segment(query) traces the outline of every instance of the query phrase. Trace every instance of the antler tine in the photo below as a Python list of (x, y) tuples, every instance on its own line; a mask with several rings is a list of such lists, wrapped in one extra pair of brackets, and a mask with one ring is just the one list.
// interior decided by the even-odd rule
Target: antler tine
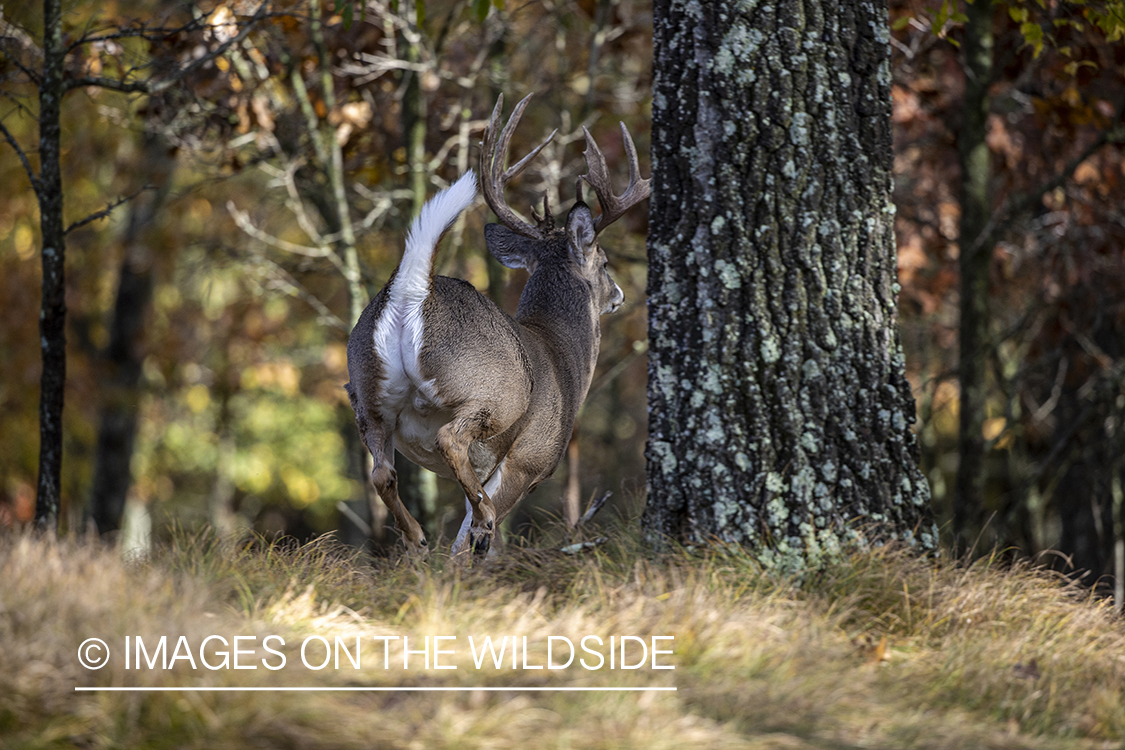
[(514, 165), (504, 171), (504, 165), (512, 136), (531, 98), (531, 93), (518, 103), (508, 121), (497, 137), (503, 104), (503, 94), (498, 99), (482, 144), (481, 161), (482, 187), (485, 199), (502, 224), (521, 235), (531, 238), (543, 239), (552, 227), (546, 225), (547, 217), (538, 221), (538, 226), (532, 226), (520, 218), (507, 204), (503, 196), (504, 187), (513, 178), (521, 173), (535, 156), (548, 145), (557, 133), (557, 129), (542, 143)]
[(533, 205), (530, 210), (533, 218), (544, 232), (549, 233), (553, 231), (555, 226), (554, 221), (554, 216), (550, 209), (549, 200), (549, 196), (545, 193), (543, 197), (543, 213), (541, 214), (537, 211)]
[(603, 154), (586, 127), (582, 126), (588, 147), (584, 153), (588, 167), (588, 174), (581, 176), (593, 189), (598, 198), (602, 210), (595, 225), (595, 233), (599, 233), (612, 223), (631, 207), (647, 198), (650, 193), (650, 180), (640, 178), (638, 157), (635, 145), (625, 125), (621, 123), (622, 136), (629, 166), (629, 185), (621, 195), (614, 195), (609, 179), (607, 165)]

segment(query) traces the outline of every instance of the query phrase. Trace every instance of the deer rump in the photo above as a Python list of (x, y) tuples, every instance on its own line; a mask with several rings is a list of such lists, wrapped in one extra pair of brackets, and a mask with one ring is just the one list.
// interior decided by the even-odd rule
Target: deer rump
[(581, 178), (593, 187), (603, 211), (596, 222), (580, 191), (563, 227), (556, 227), (548, 204), (534, 226), (523, 221), (505, 202), (501, 191), (551, 139), (505, 171), (503, 165), (511, 136), (530, 97), (520, 102), (502, 132), (499, 127), (503, 98), (499, 98), (480, 151), (484, 199), (502, 222), (484, 227), (489, 253), (506, 266), (530, 271), (514, 319), (464, 281), (432, 275), (433, 255), (441, 235), (475, 199), (478, 185), (472, 170), (426, 203), (409, 231), (403, 259), (385, 287), (362, 314), (348, 342), (349, 394), (361, 436), (375, 462), (370, 478), (411, 550), (422, 551), (427, 547), (424, 532), (399, 499), (393, 456), (396, 449), (415, 463), (459, 483), (466, 496), (466, 515), (453, 546), (453, 553), (493, 551), (494, 528), (518, 502), (554, 471), (563, 456), (580, 406), (590, 386), (600, 343), (599, 317), (620, 307), (624, 295), (609, 275), (606, 254), (597, 241), (598, 233), (648, 194), (648, 180), (640, 180), (635, 147), (622, 124), (622, 132), (629, 161), (630, 185), (622, 195), (612, 194), (603, 155), (586, 131), (588, 173)]
[[(465, 281), (432, 274), (432, 257), (441, 234), (476, 197), (475, 175), (470, 170), (454, 186), (429, 201), (411, 229), (402, 263), (373, 303), (371, 342), (381, 376), (372, 390), (382, 422), (393, 432), (393, 446), (413, 462), (451, 480), (459, 478), (438, 449), (439, 430), (458, 418), (473, 422), (466, 427), (485, 438), (472, 441), (468, 447), (469, 464), (480, 482), (487, 480), (511, 445), (518, 417), (526, 413), (532, 387), (532, 369), (515, 321)], [(366, 328), (362, 317), (357, 330)]]
[[(388, 368), (381, 407), (384, 418), (397, 424), (395, 445), (408, 459), (448, 479), (457, 478), (437, 449), (438, 430), (461, 413), (484, 438), (472, 441), (468, 448), (469, 465), (482, 483), (490, 477), (530, 415), (528, 407), (533, 391), (533, 375), (528, 355), (511, 318), (464, 280), (440, 276), (433, 277), (433, 292), (422, 305), (423, 329), (431, 332), (418, 349), (401, 347), (398, 372)], [(493, 399), (481, 400), (479, 393), (493, 393)], [(463, 414), (466, 405), (474, 406), (473, 413)]]

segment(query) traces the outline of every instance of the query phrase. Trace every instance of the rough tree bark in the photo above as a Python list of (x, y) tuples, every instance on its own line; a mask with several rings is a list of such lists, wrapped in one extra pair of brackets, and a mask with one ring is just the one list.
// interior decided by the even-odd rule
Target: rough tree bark
[(40, 444), (35, 522), (38, 528), (56, 530), (60, 511), (62, 458), (62, 421), (66, 373), (65, 232), (63, 221), (63, 191), (61, 181), (61, 104), (64, 91), (63, 66), (65, 51), (62, 36), (62, 0), (44, 0), (43, 68), (39, 85), (39, 151), (40, 169), (35, 188), (40, 208), (42, 251), (42, 291), (40, 321), (42, 367), (40, 385)]
[(888, 11), (885, 4), (866, 0), (756, 2), (657, 0), (654, 11), (653, 191), (649, 240), (649, 384), (648, 503), (643, 521), (649, 535), (692, 542), (715, 539), (756, 547), (766, 562), (794, 570), (814, 563), (866, 525), (868, 533), (933, 548), (937, 541), (929, 510), (930, 491), (917, 465), (914, 406), (895, 325), (897, 288), (893, 225)]

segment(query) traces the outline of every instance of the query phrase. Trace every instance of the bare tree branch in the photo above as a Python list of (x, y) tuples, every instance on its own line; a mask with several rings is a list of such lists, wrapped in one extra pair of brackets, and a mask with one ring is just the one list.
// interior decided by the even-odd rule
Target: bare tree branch
[(95, 86), (127, 93), (145, 93), (153, 95), (163, 92), (191, 73), (226, 53), (231, 46), (239, 43), (247, 37), (260, 21), (267, 17), (278, 16), (291, 16), (291, 13), (270, 14), (265, 12), (269, 4), (268, 0), (262, 0), (254, 14), (243, 25), (239, 33), (223, 42), (206, 54), (194, 60), (189, 64), (174, 71), (169, 75), (156, 81), (130, 82), (102, 77), (86, 77), (71, 79), (66, 82), (63, 92), (87, 86)]
[[(35, 70), (24, 65), (17, 57), (10, 54), (5, 50), (4, 59), (14, 64), (37, 88), (41, 83), (41, 78)], [(40, 50), (36, 49), (37, 53)]]
[(0, 120), (5, 119), (15, 111), (34, 120), (36, 116), (35, 112), (29, 107), (18, 97), (11, 92), (6, 90), (0, 90), (0, 96), (12, 104), (15, 109), (3, 116)]
[(40, 190), (40, 186), (39, 181), (25, 153), (18, 143), (4, 124), (0, 120), (0, 133), (2, 133), (5, 139), (15, 151), (25, 171), (28, 176), (34, 191), (38, 194)]
[(65, 91), (86, 87), (98, 87), (125, 93), (155, 93), (147, 81), (132, 82), (99, 76), (83, 76), (85, 77), (68, 79), (64, 87)]
[(7, 18), (0, 14), (0, 41), (4, 49), (4, 57), (15, 65), (37, 85), (41, 84), (41, 79), (36, 71), (26, 66), (8, 50), (11, 46), (21, 47), (31, 53), (32, 57), (36, 58), (38, 62), (42, 61), (43, 54), (42, 50), (33, 37), (23, 28), (13, 23)]
[(237, 224), (247, 235), (264, 244), (279, 250), (312, 258), (324, 258), (331, 255), (331, 250), (324, 247), (313, 247), (300, 245), (283, 240), (267, 233), (255, 226), (249, 217), (248, 213), (237, 208), (233, 201), (228, 201), (227, 206), (228, 211)]
[(67, 55), (84, 45), (96, 44), (123, 39), (132, 39), (137, 38), (149, 41), (157, 41), (166, 39), (174, 35), (198, 30), (207, 27), (202, 19), (194, 19), (178, 27), (141, 27), (133, 29), (115, 31), (98, 36), (92, 35), (102, 33), (95, 31), (90, 31), (69, 44), (66, 49)]
[(221, 56), (232, 46), (241, 42), (247, 37), (260, 21), (269, 16), (291, 16), (291, 13), (267, 14), (266, 10), (269, 5), (269, 0), (262, 0), (255, 12), (245, 24), (238, 34), (222, 43), (212, 51), (197, 59), (187, 66), (179, 69), (171, 76), (162, 80), (154, 86), (151, 93), (158, 93), (169, 88), (181, 78)]
[(252, 253), (252, 257), (266, 274), (271, 282), (267, 287), (300, 299), (304, 301), (318, 313), (320, 322), (338, 329), (346, 333), (350, 331), (350, 327), (327, 307), (320, 299), (310, 292), (294, 277), (273, 260), (259, 253)]
[(1095, 140), (1079, 155), (1066, 164), (1063, 170), (1031, 192), (1009, 197), (999, 209), (993, 213), (988, 223), (965, 251), (971, 253), (979, 252), (986, 247), (991, 245), (1019, 219), (1021, 215), (1042, 200), (1043, 196), (1067, 182), (1081, 164), (1108, 143), (1125, 143), (1125, 128), (1117, 127), (1100, 132)]
[(592, 498), (590, 503), (587, 509), (577, 522), (576, 527), (580, 527), (590, 522), (593, 518), (601, 509), (613, 494), (611, 491), (606, 491), (601, 497), (596, 500)]
[(299, 225), (309, 238), (318, 244), (326, 246), (330, 244), (321, 234), (315, 226), (306, 209), (295, 179), (296, 170), (300, 165), (296, 162), (288, 162), (284, 177), (284, 184), (288, 196), (287, 207), (294, 213)]
[(64, 231), (64, 234), (68, 234), (72, 231), (92, 222), (106, 217), (114, 210), (123, 204), (132, 200), (146, 190), (154, 189), (153, 185), (145, 185), (129, 195), (121, 197), (110, 203), (103, 209), (69, 225)]

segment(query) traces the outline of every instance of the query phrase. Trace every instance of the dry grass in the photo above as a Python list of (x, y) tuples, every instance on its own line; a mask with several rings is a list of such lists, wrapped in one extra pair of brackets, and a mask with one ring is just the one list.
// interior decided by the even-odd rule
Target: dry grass
[[(614, 543), (582, 558), (515, 550), (486, 570), (461, 571), (439, 555), (427, 561), (366, 561), (326, 540), (310, 545), (238, 544), (185, 535), (144, 563), (127, 564), (97, 545), (0, 536), (0, 747), (339, 748), (402, 747), (733, 748), (1121, 748), (1125, 742), (1125, 625), (1105, 607), (1046, 573), (985, 560), (970, 566), (922, 560), (892, 549), (860, 551), (798, 584), (773, 578), (737, 549), (648, 557), (627, 530), (617, 530)], [(547, 636), (675, 635), (674, 670), (568, 670), (475, 669), (466, 637), (528, 636), (531, 664), (542, 664)], [(192, 669), (182, 660), (173, 671), (125, 669), (120, 650), (100, 672), (80, 668), (75, 653), (84, 638), (96, 636), (119, 648), (127, 634), (199, 643), (209, 634), (285, 637), (287, 664), (283, 670)], [(76, 693), (75, 686), (676, 686), (678, 692), (616, 693), (369, 693)], [(444, 662), (457, 670), (385, 669), (374, 636), (457, 635)], [(300, 665), (298, 644), (307, 635), (365, 639), (363, 668), (309, 670)]]

